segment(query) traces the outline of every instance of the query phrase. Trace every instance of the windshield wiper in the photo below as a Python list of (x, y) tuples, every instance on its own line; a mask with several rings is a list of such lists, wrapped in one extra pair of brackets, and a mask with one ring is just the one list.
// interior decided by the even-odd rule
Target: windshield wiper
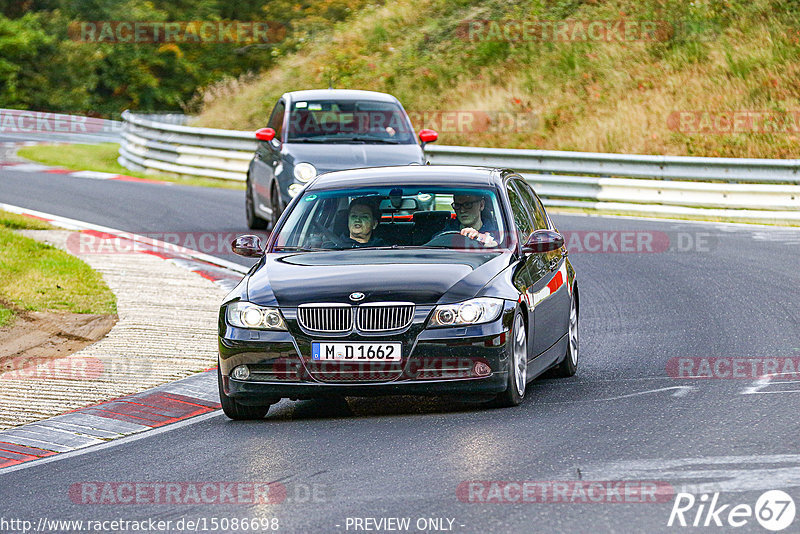
[(289, 138), (286, 143), (325, 143), (330, 142), (328, 138)]
[(400, 144), (400, 141), (393, 139), (372, 137), (366, 136), (360, 136), (356, 137), (349, 138), (354, 141), (358, 141), (368, 143), (377, 143), (396, 144)]
[(311, 143), (364, 143), (365, 141), (351, 137), (315, 137), (313, 138), (291, 138), (286, 142)]
[(321, 248), (317, 248), (294, 246), (280, 246), (273, 249), (274, 252), (289, 251), (311, 252), (333, 250), (331, 249)]
[(301, 138), (291, 138), (286, 141), (290, 143), (370, 143), (379, 144), (377, 143), (388, 144), (400, 144), (399, 140), (390, 139), (365, 136), (344, 136), (340, 137), (323, 137)]

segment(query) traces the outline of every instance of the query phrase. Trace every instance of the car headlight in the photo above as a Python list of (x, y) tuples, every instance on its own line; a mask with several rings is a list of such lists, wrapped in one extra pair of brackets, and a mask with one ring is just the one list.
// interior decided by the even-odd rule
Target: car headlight
[(317, 170), (312, 164), (308, 163), (298, 163), (294, 168), (294, 177), (299, 181), (304, 183), (309, 181), (314, 178), (317, 174)]
[(294, 184), (289, 185), (288, 189), (289, 195), (292, 199), (293, 198), (299, 194), (305, 186), (301, 184), (294, 183)]
[(440, 305), (435, 308), (430, 323), (429, 327), (438, 327), (470, 325), (490, 322), (498, 318), (503, 308), (503, 299), (484, 297), (472, 299), (456, 304)]
[(227, 305), (226, 316), (228, 323), (236, 327), (254, 329), (279, 330), (286, 330), (286, 326), (278, 309), (270, 307), (263, 307), (247, 302), (239, 301)]

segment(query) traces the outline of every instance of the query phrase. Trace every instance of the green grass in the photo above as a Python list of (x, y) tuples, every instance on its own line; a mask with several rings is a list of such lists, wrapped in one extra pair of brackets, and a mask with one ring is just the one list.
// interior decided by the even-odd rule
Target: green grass
[(0, 305), (0, 327), (6, 326), (10, 324), (12, 320), (14, 315), (12, 310), (6, 308)]
[(34, 219), (20, 221), (19, 216), (0, 212), (0, 300), (7, 302), (7, 306), (0, 306), (0, 325), (8, 323), (13, 315), (12, 308), (34, 311), (65, 311), (75, 313), (111, 314), (116, 312), (116, 299), (100, 275), (79, 259), (50, 245), (44, 244), (16, 233), (12, 228), (27, 227), (41, 227)]
[[(439, 129), (439, 144), (643, 154), (773, 158), (795, 158), (800, 150), (800, 132), (790, 126), (773, 130), (753, 126), (740, 129), (708, 128), (672, 120), (677, 112), (710, 112), (715, 118), (731, 112), (748, 111), (776, 113), (796, 111), (800, 94), (800, 34), (797, 30), (800, 10), (797, 0), (612, 0), (584, 2), (573, 0), (398, 0), (368, 4), (340, 23), (304, 42), (297, 52), (287, 51), (266, 71), (246, 79), (225, 81), (204, 89), (196, 125), (244, 130), (263, 127), (276, 100), (285, 91), (328, 87), (382, 91), (395, 95), (414, 116), (425, 112), (469, 110), (503, 113), (508, 120), (476, 128), (444, 127), (434, 119), (415, 119), (414, 127)], [(465, 20), (522, 20), (534, 22), (567, 20), (658, 23), (653, 39), (609, 40), (558, 39), (507, 41), (494, 38), (470, 39), (464, 29)]]
[(53, 226), (46, 222), (29, 216), (0, 211), (0, 227), (3, 227), (14, 230), (22, 229), (43, 230), (53, 229)]
[(244, 189), (243, 183), (211, 178), (181, 176), (170, 174), (148, 174), (141, 172), (133, 171), (121, 166), (117, 161), (119, 145), (115, 143), (105, 143), (101, 144), (42, 145), (19, 148), (18, 153), (21, 157), (48, 165), (53, 165), (75, 170), (86, 170), (126, 175), (144, 179), (173, 182), (183, 185), (237, 189)]

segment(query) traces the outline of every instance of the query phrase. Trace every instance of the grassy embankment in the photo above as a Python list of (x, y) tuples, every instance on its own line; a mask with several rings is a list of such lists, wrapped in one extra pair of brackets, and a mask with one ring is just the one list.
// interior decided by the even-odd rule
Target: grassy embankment
[(71, 144), (66, 145), (38, 145), (21, 148), (17, 151), (20, 156), (40, 163), (77, 170), (86, 170), (119, 174), (147, 179), (173, 182), (184, 185), (227, 188), (234, 189), (244, 189), (243, 183), (211, 178), (180, 176), (168, 173), (150, 174), (130, 170), (120, 165), (117, 161), (119, 145), (114, 143), (105, 143), (96, 145)]
[(13, 230), (22, 229), (38, 230), (52, 228), (46, 223), (32, 218), (0, 211), (0, 326), (6, 326), (13, 321), (14, 310), (39, 311), (61, 311), (84, 314), (112, 314), (116, 312), (116, 299), (99, 274), (79, 259), (61, 250), (18, 234)]
[[(493, 125), (483, 132), (441, 131), (439, 143), (498, 147), (703, 156), (795, 158), (800, 147), (800, 125), (778, 124), (776, 133), (729, 133), (712, 131), (699, 121), (682, 126), (673, 120), (677, 111), (733, 112), (737, 111), (796, 112), (800, 107), (800, 4), (787, 0), (714, 0), (687, 2), (680, 0), (635, 0), (564, 2), (488, 0), (399, 0), (365, 9), (327, 33), (317, 36), (298, 52), (279, 59), (275, 67), (252, 80), (220, 84), (205, 91), (203, 110), (195, 124), (211, 127), (245, 129), (262, 128), (275, 101), (284, 91), (326, 87), (333, 78), (335, 87), (374, 90), (395, 94), (412, 115), (431, 111), (476, 110), (502, 112), (522, 118), (513, 126)], [(562, 20), (656, 22), (659, 28), (653, 39), (600, 41), (551, 39), (544, 41), (465, 40), (464, 20)], [(414, 128), (437, 126), (417, 121)], [(522, 115), (533, 114), (533, 124)]]

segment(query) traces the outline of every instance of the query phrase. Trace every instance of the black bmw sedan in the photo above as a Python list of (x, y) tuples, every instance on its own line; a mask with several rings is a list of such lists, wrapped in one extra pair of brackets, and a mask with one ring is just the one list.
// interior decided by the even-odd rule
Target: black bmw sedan
[(555, 377), (573, 376), (578, 364), (578, 286), (563, 241), (528, 182), (511, 170), (448, 166), (398, 166), (332, 172), (313, 179), (290, 203), (264, 247), (257, 236), (239, 236), (233, 243), (234, 253), (261, 258), (226, 298), (219, 315), (219, 392), (224, 413), (232, 419), (262, 418), (280, 398), (303, 399), (330, 396), (363, 396), (401, 394), (444, 395), (490, 399), (510, 407), (523, 401), (529, 381), (546, 372)]

